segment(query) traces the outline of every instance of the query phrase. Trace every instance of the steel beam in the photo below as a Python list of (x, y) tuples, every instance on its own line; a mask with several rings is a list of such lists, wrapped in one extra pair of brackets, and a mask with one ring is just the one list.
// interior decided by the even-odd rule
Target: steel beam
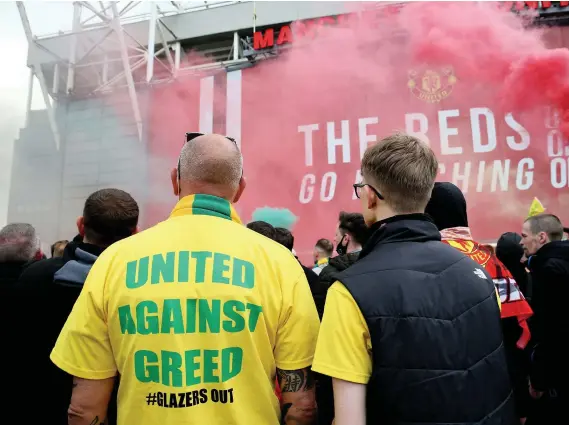
[(170, 69), (172, 76), (175, 72), (175, 64), (173, 59), (172, 58), (171, 54), (170, 49), (167, 43), (164, 31), (162, 27), (162, 23), (160, 19), (157, 19), (157, 24), (160, 36), (163, 46), (167, 60), (170, 66)]
[(29, 117), (31, 109), (32, 101), (33, 97), (33, 93), (34, 79), (35, 75), (32, 67), (30, 67), (29, 75), (28, 92), (27, 94), (26, 111), (25, 126), (27, 127), (29, 124)]
[(66, 91), (67, 93), (71, 93), (74, 89), (75, 77), (75, 69), (77, 49), (78, 39), (78, 33), (81, 27), (81, 6), (78, 2), (74, 2), (74, 9), (72, 29), (74, 34), (71, 36), (70, 45), (70, 49), (69, 64), (67, 80)]
[(181, 56), (181, 46), (180, 42), (176, 42), (174, 45), (175, 61), (175, 67), (174, 65), (175, 75), (180, 68)]
[[(32, 64), (33, 69), (39, 81), (50, 125), (53, 135), (57, 151), (59, 150), (60, 144), (60, 136), (57, 125), (49, 94), (45, 77), (40, 63), (35, 59), (35, 63)], [(37, 48), (36, 44), (34, 43), (34, 39), (31, 28), (23, 2), (19, 1), (16, 2), (28, 44), (30, 50)], [(36, 58), (38, 56), (32, 53), (31, 58)]]
[(232, 46), (233, 52), (233, 60), (238, 60), (240, 55), (240, 40), (239, 35), (237, 31), (235, 31), (234, 33), (233, 44), (233, 48)]
[(104, 14), (99, 12), (97, 9), (87, 2), (83, 1), (79, 3), (84, 7), (88, 9), (98, 17), (100, 18), (103, 23), (107, 23), (109, 22), (109, 18)]
[(52, 91), (53, 95), (57, 95), (59, 91), (60, 75), (60, 66), (57, 62), (54, 66), (53, 80), (52, 83)]
[(147, 83), (152, 81), (154, 70), (155, 50), (155, 46), (156, 30), (158, 10), (156, 5), (152, 1), (151, 6), (151, 11), (149, 25), (148, 42), (148, 46), (147, 48), (148, 52), (148, 56), (146, 78)]
[(111, 22), (117, 34), (118, 39), (121, 52), (121, 56), (128, 87), (128, 90), (134, 117), (138, 131), (139, 141), (142, 141), (142, 122), (136, 90), (134, 85), (134, 81), (128, 55), (123, 29), (120, 22), (120, 16), (117, 9), (116, 2), (112, 2), (111, 7), (113, 18)]

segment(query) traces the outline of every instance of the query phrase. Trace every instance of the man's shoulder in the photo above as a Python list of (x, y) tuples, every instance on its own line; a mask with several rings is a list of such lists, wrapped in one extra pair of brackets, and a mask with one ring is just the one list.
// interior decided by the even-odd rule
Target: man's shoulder
[(42, 284), (47, 281), (51, 282), (56, 272), (64, 266), (66, 262), (66, 260), (60, 257), (55, 258), (45, 259), (33, 263), (24, 270), (20, 277), (19, 283), (26, 285), (31, 285)]
[(342, 277), (354, 276), (374, 272), (385, 272), (397, 270), (402, 271), (408, 270), (427, 269), (433, 273), (439, 272), (451, 267), (467, 267), (477, 263), (474, 262), (454, 248), (440, 241), (431, 241), (427, 242), (406, 242), (399, 244), (385, 244), (370, 252), (362, 257), (350, 267), (340, 273)]

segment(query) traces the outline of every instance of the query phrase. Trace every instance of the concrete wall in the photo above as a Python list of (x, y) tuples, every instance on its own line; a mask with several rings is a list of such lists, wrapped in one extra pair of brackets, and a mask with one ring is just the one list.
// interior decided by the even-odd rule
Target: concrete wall
[(32, 224), (38, 230), (40, 238), (44, 241), (54, 241), (58, 239), (60, 197), (61, 193), (61, 173), (62, 167), (61, 156), (56, 149), (46, 112), (42, 111), (31, 111), (29, 118), (29, 125), (20, 131), (19, 137), (15, 142), (13, 155), (12, 174), (8, 214), (8, 223), (15, 222), (26, 222)]
[[(146, 184), (146, 158), (145, 139), (139, 140), (128, 97), (117, 93), (111, 98), (94, 98), (58, 104), (56, 113), (61, 139), (60, 151), (56, 151), (45, 111), (34, 111), (29, 124), (21, 133), (15, 144), (8, 220), (29, 222), (37, 228), (42, 239), (52, 242), (58, 239), (72, 239), (77, 232), (75, 220), (81, 215), (85, 199), (97, 189), (112, 187), (122, 189), (130, 193), (142, 205)], [(139, 91), (142, 105), (145, 95), (144, 91)]]

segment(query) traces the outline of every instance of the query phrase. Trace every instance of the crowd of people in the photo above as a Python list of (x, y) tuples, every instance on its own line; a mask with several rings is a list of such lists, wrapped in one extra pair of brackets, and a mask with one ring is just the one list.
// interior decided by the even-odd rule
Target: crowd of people
[(569, 244), (562, 223), (555, 214), (541, 213), (520, 221), (520, 233), (505, 232), (494, 246), (477, 242), (468, 225), (467, 204), (461, 189), (448, 182), (435, 182), (439, 163), (430, 147), (417, 138), (399, 132), (367, 148), (361, 163), (362, 181), (353, 185), (361, 212), (340, 212), (334, 240), (321, 239), (315, 242), (313, 264), (305, 265), (295, 256), (293, 232), (258, 220), (244, 225), (233, 207), (246, 188), (242, 156), (234, 140), (220, 135), (190, 133), (171, 176), (173, 192), (179, 200), (168, 219), (139, 233), (137, 201), (120, 189), (101, 189), (87, 197), (74, 239), (54, 242), (49, 259), (41, 252), (39, 239), (32, 224), (12, 223), (0, 230), (0, 285), (4, 330), (3, 370), (7, 422), (77, 425), (218, 424), (418, 425), (423, 424), (551, 425), (569, 423), (569, 370), (566, 341), (569, 330)]

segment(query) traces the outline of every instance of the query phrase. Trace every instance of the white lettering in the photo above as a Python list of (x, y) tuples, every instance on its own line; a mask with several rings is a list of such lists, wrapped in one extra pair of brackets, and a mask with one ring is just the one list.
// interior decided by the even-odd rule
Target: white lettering
[(512, 113), (508, 113), (505, 117), (505, 121), (508, 126), (513, 130), (517, 132), (520, 136), (520, 140), (518, 143), (515, 136), (507, 136), (506, 139), (507, 144), (512, 150), (516, 151), (520, 151), (524, 150), (528, 148), (530, 144), (530, 136), (528, 131), (519, 123), (513, 117)]
[[(470, 110), (471, 126), (473, 142), (473, 148), (475, 153), (485, 153), (493, 151), (497, 145), (497, 136), (494, 115), (488, 108), (482, 107), (484, 108), (471, 108)], [(482, 140), (480, 118), (482, 116), (484, 116), (486, 120), (486, 135), (488, 142), (487, 144), (483, 144)]]
[(462, 154), (463, 150), (461, 146), (450, 147), (449, 142), (449, 137), (458, 135), (458, 129), (453, 127), (449, 127), (447, 122), (448, 118), (457, 117), (459, 116), (459, 110), (455, 109), (456, 110), (443, 110), (438, 112), (438, 118), (440, 135), (441, 149), (441, 154), (444, 155)]
[(310, 124), (306, 125), (298, 126), (298, 132), (304, 132), (305, 150), (305, 166), (313, 166), (313, 132), (319, 129), (319, 124)]
[(358, 121), (359, 134), (360, 154), (360, 158), (362, 158), (367, 148), (369, 143), (377, 142), (377, 136), (374, 134), (367, 134), (367, 126), (371, 124), (378, 124), (380, 118), (376, 117), (369, 117), (367, 118), (360, 118)]
[(333, 122), (327, 122), (327, 135), (328, 157), (328, 164), (336, 164), (336, 146), (342, 146), (342, 163), (350, 163), (350, 145), (349, 122), (348, 120), (341, 120), (341, 134), (340, 138), (336, 138), (335, 123)]
[[(428, 132), (428, 119), (424, 114), (420, 113), (409, 113), (405, 115), (405, 125), (406, 133), (410, 135), (414, 136), (428, 143), (427, 130)], [(415, 122), (418, 122), (419, 128), (415, 130)]]
[(335, 192), (336, 183), (337, 179), (337, 176), (335, 172), (326, 172), (323, 177), (320, 192), (320, 200), (324, 202), (328, 202), (333, 199)]
[(464, 174), (460, 174), (460, 162), (453, 163), (452, 183), (460, 187), (458, 183), (459, 180), (462, 181), (462, 186), (461, 188), (462, 192), (467, 193), (468, 189), (468, 183), (470, 175), (471, 167), (471, 162), (468, 160), (465, 164)]
[(495, 160), (493, 165), (490, 192), (496, 192), (497, 186), (499, 182), (501, 191), (508, 191), (508, 182), (510, 167), (510, 160), (508, 159), (503, 162), (499, 160)]
[(568, 163), (565, 158), (555, 158), (550, 162), (551, 179), (551, 183), (554, 188), (559, 189), (567, 186), (568, 180), (567, 171)]
[(549, 157), (559, 157), (563, 155), (563, 138), (559, 130), (553, 129), (548, 132), (547, 141), (547, 151)]
[(314, 186), (316, 179), (313, 174), (308, 174), (303, 177), (301, 184), (299, 198), (299, 203), (304, 204), (308, 203), (312, 200), (314, 193)]
[(531, 158), (523, 158), (518, 164), (517, 170), (516, 183), (516, 188), (519, 190), (528, 190), (532, 186), (534, 173), (533, 174), (534, 164), (534, 160)]
[(438, 166), (439, 174), (445, 174), (446, 172), (446, 168), (444, 164), (440, 163), (439, 164)]
[(485, 161), (481, 161), (479, 164), (479, 168), (478, 172), (476, 190), (478, 192), (482, 192), (485, 178)]
[(559, 110), (548, 105), (545, 109), (546, 117), (545, 122), (545, 126), (546, 128), (555, 129), (559, 127), (560, 117)]

